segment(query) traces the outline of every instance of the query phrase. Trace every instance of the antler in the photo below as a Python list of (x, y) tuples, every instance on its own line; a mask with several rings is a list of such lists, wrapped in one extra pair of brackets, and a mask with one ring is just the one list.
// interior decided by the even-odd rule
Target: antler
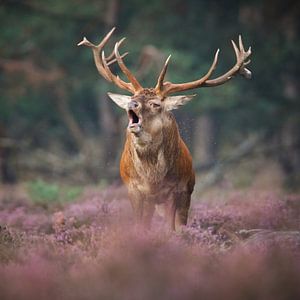
[(214, 60), (208, 72), (201, 78), (197, 80), (191, 82), (178, 84), (174, 84), (170, 82), (163, 82), (167, 69), (170, 57), (169, 56), (159, 76), (157, 84), (155, 88), (157, 93), (158, 93), (165, 97), (170, 94), (183, 91), (200, 87), (210, 87), (219, 85), (223, 84), (229, 80), (238, 73), (247, 78), (251, 78), (251, 73), (245, 66), (249, 64), (251, 60), (247, 60), (251, 53), (251, 47), (249, 47), (248, 51), (245, 51), (242, 41), (241, 35), (239, 35), (239, 49), (233, 40), (231, 41), (236, 55), (236, 64), (227, 72), (225, 74), (214, 79), (208, 80), (214, 70), (216, 66), (218, 58), (219, 48), (215, 55)]
[(208, 87), (216, 86), (219, 85), (223, 84), (229, 80), (231, 79), (238, 73), (243, 76), (247, 79), (251, 79), (252, 74), (250, 70), (248, 70), (245, 66), (249, 64), (252, 60), (247, 60), (248, 58), (251, 54), (251, 47), (249, 47), (247, 51), (245, 51), (241, 36), (240, 34), (239, 37), (239, 49), (233, 40), (231, 40), (235, 53), (236, 57), (236, 63), (228, 72), (223, 75), (211, 80), (207, 80), (204, 84), (203, 86)]
[(115, 44), (114, 53), (117, 60), (119, 66), (122, 71), (127, 77), (132, 84), (136, 92), (139, 91), (143, 89), (135, 77), (129, 70), (124, 63), (121, 56), (120, 56), (118, 48), (125, 39), (125, 37)]
[[(123, 39), (116, 43), (113, 51), (106, 59), (105, 56), (104, 51), (102, 51), (104, 47), (110, 38), (115, 29), (115, 26), (103, 39), (98, 45), (95, 45), (89, 41), (84, 37), (82, 41), (77, 44), (79, 46), (84, 45), (88, 47), (92, 48), (94, 59), (95, 64), (99, 73), (107, 80), (115, 83), (119, 87), (128, 91), (134, 94), (141, 90), (143, 88), (125, 65), (122, 58), (128, 54), (127, 52), (120, 56), (118, 49), (119, 47), (125, 39)], [(111, 71), (109, 67), (113, 62), (117, 62), (123, 72), (127, 77), (131, 83), (126, 82), (119, 78), (119, 76), (115, 76)], [(102, 54), (100, 58), (100, 55), (101, 50)]]
[[(247, 78), (251, 78), (251, 73), (245, 66), (249, 64), (251, 60), (247, 60), (251, 53), (251, 47), (246, 51), (245, 51), (241, 36), (239, 34), (239, 48), (232, 39), (231, 41), (236, 55), (236, 64), (226, 73), (214, 79), (209, 79), (217, 64), (218, 59), (219, 49), (216, 51), (212, 65), (206, 74), (201, 79), (186, 83), (176, 84), (169, 82), (164, 82), (165, 77), (171, 55), (168, 57), (160, 74), (155, 89), (156, 93), (164, 97), (170, 94), (196, 88), (201, 87), (211, 87), (223, 84), (229, 80), (238, 73)], [(98, 45), (94, 45), (84, 37), (82, 41), (77, 46), (83, 45), (92, 48), (95, 63), (99, 73), (107, 80), (114, 83), (119, 87), (128, 91), (134, 94), (140, 92), (143, 88), (135, 77), (126, 66), (123, 61), (123, 57), (129, 53), (127, 52), (122, 55), (119, 52), (119, 48), (125, 39), (125, 37), (116, 43), (113, 52), (106, 58), (103, 49), (110, 38), (115, 29), (115, 26), (103, 39)], [(117, 76), (112, 73), (109, 67), (113, 62), (117, 62), (120, 68), (130, 82), (125, 82)], [(101, 56), (99, 55), (102, 50)]]

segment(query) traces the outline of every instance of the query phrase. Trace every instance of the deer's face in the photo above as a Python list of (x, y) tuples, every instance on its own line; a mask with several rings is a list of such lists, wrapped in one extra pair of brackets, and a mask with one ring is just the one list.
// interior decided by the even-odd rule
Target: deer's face
[(194, 95), (186, 96), (177, 96), (164, 98), (158, 95), (150, 89), (145, 89), (140, 93), (131, 97), (129, 96), (114, 94), (109, 93), (110, 98), (118, 105), (122, 108), (126, 110), (129, 119), (127, 130), (137, 136), (139, 136), (143, 132), (153, 135), (161, 132), (166, 116), (166, 112), (175, 109), (189, 101)]
[(126, 109), (129, 121), (128, 126), (128, 130), (135, 135), (139, 135), (143, 131), (151, 134), (161, 131), (163, 123), (163, 115), (164, 109), (163, 104), (161, 100), (157, 95), (153, 94), (146, 95), (144, 94), (141, 94), (131, 97), (131, 101), (129, 102)]

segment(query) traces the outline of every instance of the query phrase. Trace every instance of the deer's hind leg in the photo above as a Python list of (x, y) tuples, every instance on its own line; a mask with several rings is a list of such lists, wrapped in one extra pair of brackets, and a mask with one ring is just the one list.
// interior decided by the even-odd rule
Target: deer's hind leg
[(175, 229), (176, 231), (180, 230), (181, 227), (187, 224), (188, 219), (188, 215), (191, 201), (191, 193), (187, 192), (176, 193), (175, 204), (175, 208), (176, 206), (175, 213)]

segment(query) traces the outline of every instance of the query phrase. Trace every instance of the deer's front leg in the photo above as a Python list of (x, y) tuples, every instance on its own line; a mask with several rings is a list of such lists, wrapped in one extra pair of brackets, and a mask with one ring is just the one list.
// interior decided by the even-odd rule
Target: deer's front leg
[(168, 199), (168, 201), (162, 204), (160, 204), (160, 207), (163, 208), (163, 214), (165, 219), (166, 225), (167, 225), (169, 230), (174, 231), (175, 229), (175, 222), (176, 208), (174, 198), (172, 197), (173, 198)]
[(155, 206), (153, 202), (146, 198), (145, 200), (144, 198), (143, 206), (142, 223), (145, 228), (150, 228), (153, 215), (155, 210)]
[(136, 192), (130, 192), (129, 195), (130, 200), (131, 204), (134, 214), (136, 223), (141, 224), (146, 228), (150, 228), (151, 222), (155, 208), (155, 205), (144, 195), (138, 191), (134, 191)]

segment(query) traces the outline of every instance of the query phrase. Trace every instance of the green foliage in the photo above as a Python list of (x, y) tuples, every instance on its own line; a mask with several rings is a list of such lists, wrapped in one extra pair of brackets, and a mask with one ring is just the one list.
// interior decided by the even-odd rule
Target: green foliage
[(82, 188), (77, 186), (61, 186), (57, 184), (52, 183), (48, 183), (42, 180), (37, 180), (27, 183), (27, 189), (30, 197), (34, 203), (43, 205), (47, 205), (53, 203), (61, 203), (75, 200), (77, 198), (82, 194)]
[[(299, 107), (297, 98), (291, 98), (286, 91), (289, 82), (296, 81), (299, 76), (298, 72), (300, 43), (298, 38), (299, 18), (292, 4), (282, 12), (282, 4), (277, 0), (272, 5), (272, 9), (267, 11), (264, 7), (270, 7), (270, 1), (224, 1), (172, 0), (161, 1), (130, 0), (117, 2), (116, 29), (111, 42), (107, 46), (106, 55), (110, 52), (114, 42), (125, 36), (129, 37), (122, 47), (122, 51), (130, 51), (126, 61), (130, 69), (136, 69), (140, 52), (143, 46), (150, 44), (158, 48), (164, 55), (173, 54), (166, 79), (176, 82), (181, 82), (193, 80), (203, 75), (209, 67), (217, 47), (221, 50), (218, 64), (213, 76), (216, 77), (232, 67), (235, 61), (234, 53), (230, 43), (230, 39), (237, 41), (238, 34), (242, 33), (246, 47), (251, 45), (253, 49), (252, 61), (249, 68), (254, 73), (251, 81), (235, 78), (229, 84), (213, 89), (205, 88), (190, 92), (198, 94), (197, 101), (192, 101), (185, 109), (196, 118), (200, 113), (218, 110), (224, 138), (234, 129), (236, 135), (243, 135), (245, 129), (253, 131), (269, 128), (276, 128), (292, 115), (299, 117)], [(5, 59), (31, 60), (44, 70), (60, 67), (66, 75), (59, 83), (65, 92), (72, 114), (88, 135), (95, 134), (99, 125), (98, 105), (99, 97), (109, 90), (119, 92), (118, 88), (108, 85), (97, 73), (90, 50), (75, 46), (85, 36), (97, 44), (108, 30), (107, 18), (110, 1), (87, 0), (45, 1), (31, 0), (29, 1), (4, 1), (0, 8), (0, 42), (1, 56)], [(26, 78), (26, 74), (11, 74), (3, 72), (0, 65), (0, 122), (8, 124), (8, 131), (15, 132), (14, 128), (35, 129), (37, 123), (44, 122), (46, 130), (42, 130), (35, 134), (34, 139), (51, 142), (56, 137), (62, 145), (68, 142), (66, 125), (62, 122), (55, 106), (58, 97), (51, 85), (33, 86)], [(156, 80), (158, 71), (154, 68), (142, 81), (147, 86), (152, 86)], [(113, 67), (114, 72), (120, 73), (117, 67)]]

